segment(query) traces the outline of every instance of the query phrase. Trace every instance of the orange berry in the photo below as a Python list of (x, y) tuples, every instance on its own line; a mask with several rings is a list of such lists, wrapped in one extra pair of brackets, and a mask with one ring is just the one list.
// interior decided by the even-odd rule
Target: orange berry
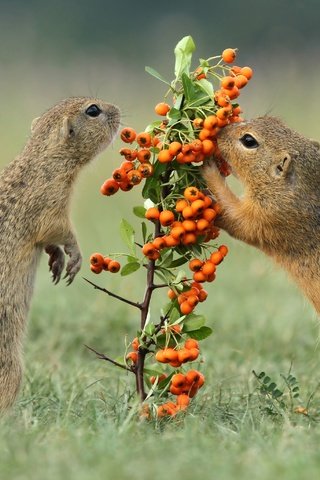
[(199, 133), (199, 138), (202, 142), (203, 141), (209, 138), (214, 136), (214, 130), (210, 129), (202, 128)]
[(119, 183), (119, 188), (123, 191), (129, 191), (133, 188), (133, 184), (131, 183), (127, 180)]
[(197, 348), (190, 348), (189, 350), (190, 354), (189, 361), (193, 361), (197, 359), (199, 355), (199, 349)]
[(209, 261), (206, 261), (203, 266), (202, 268), (202, 272), (207, 276), (208, 276), (212, 275), (215, 271), (216, 270), (216, 266), (213, 262)]
[(188, 395), (184, 393), (177, 396), (176, 402), (178, 406), (182, 409), (186, 409), (188, 406), (190, 402), (190, 399)]
[(176, 141), (170, 143), (168, 149), (170, 153), (172, 156), (176, 156), (181, 150), (182, 148), (182, 144), (180, 142)]
[(219, 92), (220, 93), (216, 92), (215, 99), (216, 103), (221, 107), (228, 107), (226, 106), (230, 105), (230, 99), (227, 93), (219, 91)]
[(129, 161), (124, 161), (120, 166), (120, 170), (125, 171), (123, 172), (128, 173), (129, 171), (133, 169), (133, 164)]
[(186, 375), (185, 378), (186, 381), (191, 385), (196, 384), (198, 383), (200, 379), (200, 375), (201, 375), (199, 371), (195, 370), (189, 370)]
[(163, 237), (156, 237), (152, 242), (154, 246), (157, 250), (161, 250), (167, 246), (165, 241)]
[(197, 117), (197, 118), (194, 119), (192, 123), (193, 123), (193, 127), (197, 129), (198, 129), (202, 128), (204, 121), (203, 119)]
[(166, 104), (168, 103), (160, 102), (155, 107), (155, 113), (161, 116), (165, 116), (168, 112), (170, 109), (170, 105)]
[(115, 180), (113, 178), (111, 179), (107, 179), (102, 185), (100, 189), (100, 191), (103, 195), (110, 196), (116, 193), (119, 189), (119, 183)]
[(147, 178), (151, 176), (152, 176), (154, 169), (152, 165), (150, 163), (146, 162), (138, 166), (138, 170), (143, 178)]
[(167, 363), (167, 360), (164, 354), (164, 350), (158, 350), (156, 353), (155, 358), (158, 362), (163, 363)]
[(152, 144), (152, 139), (151, 135), (147, 132), (141, 132), (143, 133), (139, 133), (136, 138), (136, 142), (140, 145), (139, 146), (147, 148), (151, 146)]
[(185, 199), (181, 199), (176, 202), (175, 208), (177, 212), (182, 212), (184, 208), (188, 206), (189, 205), (187, 201)]
[(240, 89), (236, 86), (235, 85), (232, 89), (226, 90), (226, 92), (230, 99), (232, 100), (238, 97), (240, 93), (239, 90)]
[(217, 112), (216, 114), (218, 119), (222, 120), (226, 120), (230, 115), (232, 110), (231, 107), (221, 107)]
[(168, 296), (170, 300), (173, 300), (177, 298), (177, 295), (175, 291), (171, 289), (169, 289), (167, 293)]
[(189, 262), (189, 269), (194, 272), (201, 270), (202, 266), (204, 262), (202, 260), (198, 259), (194, 259)]
[(137, 159), (142, 163), (144, 163), (149, 162), (149, 161), (151, 157), (151, 153), (149, 149), (144, 148), (144, 149), (139, 150), (137, 153)]
[(149, 257), (149, 256), (154, 254), (155, 250), (156, 252), (157, 250), (152, 242), (149, 242), (142, 246), (142, 252), (145, 256)]
[(103, 266), (104, 262), (104, 257), (99, 253), (95, 253), (90, 256), (90, 264), (96, 266)]
[(117, 181), (118, 183), (126, 180), (127, 179), (127, 175), (125, 171), (120, 168), (116, 169), (115, 169), (112, 174), (113, 179)]
[(195, 348), (199, 349), (199, 342), (197, 340), (190, 338), (186, 340), (184, 346), (187, 349)]
[(194, 216), (197, 216), (201, 214), (205, 208), (205, 204), (203, 200), (199, 199), (198, 199), (194, 201), (193, 201), (191, 205), (191, 209), (193, 210), (194, 214)]
[(182, 223), (183, 229), (184, 227), (185, 232), (194, 232), (196, 230), (197, 226), (196, 222), (193, 220), (184, 220)]
[(135, 351), (138, 351), (139, 347), (139, 344), (138, 337), (135, 337), (131, 343), (132, 346)]
[(223, 50), (222, 54), (222, 58), (225, 63), (231, 63), (235, 60), (236, 56), (236, 50), (231, 48), (226, 48), (228, 49)]
[(240, 89), (244, 87), (248, 82), (248, 81), (247, 77), (241, 74), (235, 77), (235, 86)]
[(166, 226), (168, 226), (172, 224), (173, 223), (175, 219), (174, 214), (172, 211), (168, 210), (162, 210), (164, 211), (160, 212), (159, 218), (161, 225)]
[(173, 237), (179, 240), (181, 240), (184, 235), (185, 235), (185, 231), (183, 227), (181, 226), (176, 226), (171, 229), (170, 233), (172, 236)]
[(152, 221), (158, 220), (160, 216), (160, 212), (157, 207), (150, 207), (145, 213), (145, 218), (147, 218), (149, 220), (154, 220)]
[(185, 363), (189, 361), (191, 357), (190, 350), (186, 349), (187, 348), (182, 348), (182, 349), (178, 351), (178, 358), (181, 363)]
[(140, 172), (138, 170), (134, 169), (132, 170), (130, 170), (127, 174), (128, 181), (133, 185), (137, 185), (141, 182), (142, 178), (142, 176)]
[(184, 191), (184, 195), (185, 199), (190, 201), (191, 202), (198, 199), (200, 194), (200, 193), (197, 187), (196, 187), (190, 186), (192, 187), (187, 187)]
[(199, 303), (199, 299), (197, 295), (189, 295), (187, 299), (187, 301), (192, 308), (196, 308), (194, 307)]
[(132, 150), (128, 148), (123, 148), (119, 151), (120, 155), (124, 156), (126, 160), (131, 162), (135, 160), (137, 156), (137, 154), (136, 150)]
[(235, 77), (229, 76), (225, 76), (221, 81), (221, 87), (227, 89), (232, 89), (234, 87), (235, 83)]
[(218, 249), (219, 251), (223, 256), (224, 258), (228, 253), (228, 247), (225, 245), (220, 245)]
[(193, 280), (196, 282), (201, 283), (206, 281), (207, 279), (206, 275), (201, 271), (197, 271), (199, 272), (194, 272), (193, 276)]
[(165, 240), (166, 245), (168, 248), (177, 246), (180, 242), (181, 241), (175, 238), (171, 236), (173, 235), (167, 235), (162, 238)]
[(200, 284), (202, 283), (193, 282), (191, 284), (191, 288), (195, 288), (199, 290), (200, 292), (203, 288), (204, 287)]
[(253, 75), (253, 71), (250, 67), (246, 66), (241, 68), (240, 73), (243, 75), (249, 80), (251, 79)]
[[(172, 393), (174, 395), (180, 395), (182, 392), (182, 388), (176, 387), (174, 385), (170, 385), (170, 389), (169, 387), (170, 393)], [(180, 362), (179, 365), (181, 365)]]
[(193, 152), (201, 152), (202, 150), (202, 141), (198, 139), (196, 139), (192, 141), (190, 145)]
[(170, 151), (168, 149), (164, 149), (160, 151), (158, 155), (158, 161), (161, 163), (170, 163), (173, 159), (174, 155), (172, 155)]
[(95, 265), (91, 264), (90, 267), (90, 269), (93, 273), (98, 274), (102, 272), (103, 268), (103, 266), (101, 265)]
[(134, 129), (129, 127), (125, 127), (127, 128), (122, 129), (120, 133), (121, 140), (126, 143), (132, 143), (136, 138), (136, 133)]
[[(180, 306), (180, 310), (183, 315), (187, 315), (191, 313), (194, 309), (194, 305), (193, 307), (187, 300), (183, 302), (182, 302)], [(179, 356), (179, 361), (181, 361), (180, 357)]]
[(216, 216), (217, 215), (216, 211), (212, 208), (206, 208), (202, 213), (202, 218), (208, 221), (208, 222), (212, 222)]
[(108, 266), (111, 261), (111, 258), (107, 257), (104, 257), (103, 269), (107, 271), (108, 270)]
[(138, 357), (138, 353), (136, 352), (129, 352), (126, 357), (127, 360), (131, 360), (133, 363), (137, 363)]
[(216, 127), (217, 123), (217, 120), (216, 115), (209, 115), (209, 116), (205, 118), (203, 124), (204, 128), (210, 131), (211, 130)]
[(224, 257), (220, 250), (217, 251), (212, 253), (210, 257), (210, 261), (216, 265), (220, 264), (222, 261)]
[(185, 384), (186, 378), (184, 377), (186, 376), (181, 373), (178, 373), (173, 375), (171, 380), (171, 384), (177, 388), (180, 388), (184, 386)]
[(182, 241), (183, 245), (192, 245), (196, 243), (197, 239), (196, 235), (195, 234), (191, 232), (187, 232), (183, 238)]
[(202, 141), (203, 147), (203, 153), (207, 156), (208, 156), (212, 155), (216, 148), (215, 144), (212, 140), (208, 139), (206, 139)]
[(208, 294), (206, 290), (202, 289), (202, 291), (201, 289), (198, 295), (199, 301), (200, 302), (201, 302), (205, 301), (208, 296)]
[(194, 212), (191, 206), (188, 206), (184, 208), (182, 212), (182, 215), (184, 219), (193, 219), (194, 217)]
[(178, 352), (172, 348), (165, 348), (163, 351), (164, 358), (166, 359), (166, 362), (174, 362), (178, 360)]
[(111, 260), (108, 264), (108, 271), (112, 273), (116, 273), (120, 270), (121, 266), (119, 262), (115, 260)]

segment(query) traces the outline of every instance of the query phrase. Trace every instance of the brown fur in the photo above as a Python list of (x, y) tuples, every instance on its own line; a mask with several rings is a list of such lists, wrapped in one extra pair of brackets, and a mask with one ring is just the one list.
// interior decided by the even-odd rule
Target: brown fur
[[(287, 127), (279, 119), (266, 116), (224, 128), (218, 138), (218, 145), (222, 155), (230, 164), (233, 172), (244, 186), (243, 198), (238, 198), (231, 190), (213, 162), (208, 163), (204, 168), (203, 174), (209, 187), (223, 211), (216, 223), (234, 237), (260, 249), (270, 256), (289, 272), (320, 314), (320, 158), (319, 143), (308, 139)], [(251, 134), (258, 142), (257, 148), (247, 148), (240, 140), (244, 134)]]
[[(118, 129), (120, 116), (118, 108), (94, 98), (76, 97), (60, 102), (33, 122), (31, 135), (21, 154), (5, 168), (0, 177), (0, 346), (0, 411), (10, 406), (14, 401), (19, 390), (22, 372), (22, 344), (38, 261), (41, 251), (45, 249), (49, 256), (49, 264), (55, 284), (59, 281), (64, 267), (64, 252), (69, 256), (66, 271), (67, 284), (71, 283), (81, 266), (81, 255), (69, 219), (69, 200), (74, 182), (79, 170), (101, 151), (109, 145)], [(93, 104), (98, 105), (102, 112), (99, 116), (92, 118), (85, 113), (86, 108)], [(64, 251), (59, 246), (63, 246)]]

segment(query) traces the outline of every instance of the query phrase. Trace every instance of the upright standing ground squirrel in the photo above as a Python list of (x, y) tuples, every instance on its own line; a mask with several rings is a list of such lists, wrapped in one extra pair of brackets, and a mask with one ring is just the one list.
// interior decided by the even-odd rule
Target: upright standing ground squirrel
[(221, 214), (215, 223), (234, 237), (260, 249), (272, 257), (288, 271), (314, 305), (320, 314), (320, 146), (318, 142), (308, 139), (287, 127), (277, 118), (265, 116), (250, 121), (228, 126), (221, 130), (218, 139), (218, 146), (223, 158), (230, 164), (233, 172), (244, 185), (244, 193), (242, 198), (238, 198), (231, 190), (219, 172), (214, 162), (210, 162), (204, 167), (203, 174), (209, 188), (222, 208)]
[(59, 282), (64, 266), (64, 251), (68, 258), (65, 277), (70, 285), (81, 266), (81, 254), (69, 220), (69, 202), (73, 184), (80, 169), (105, 148), (109, 145), (118, 130), (120, 121), (120, 113), (117, 107), (95, 98), (75, 97), (62, 101), (53, 107), (32, 123), (31, 135), (21, 154), (5, 168), (0, 177), (0, 349), (0, 410), (7, 408), (14, 402), (20, 386), (22, 371), (22, 344), (38, 260), (43, 249), (49, 256), (49, 266), (55, 283)]

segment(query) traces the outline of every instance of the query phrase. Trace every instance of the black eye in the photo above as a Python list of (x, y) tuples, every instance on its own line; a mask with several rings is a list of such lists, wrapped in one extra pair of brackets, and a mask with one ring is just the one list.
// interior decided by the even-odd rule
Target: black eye
[(92, 104), (87, 108), (85, 112), (88, 116), (92, 117), (96, 117), (99, 116), (102, 111), (96, 104)]
[(250, 134), (245, 134), (240, 138), (240, 142), (244, 145), (243, 146), (249, 149), (253, 149), (258, 147), (259, 145), (259, 144), (255, 138)]

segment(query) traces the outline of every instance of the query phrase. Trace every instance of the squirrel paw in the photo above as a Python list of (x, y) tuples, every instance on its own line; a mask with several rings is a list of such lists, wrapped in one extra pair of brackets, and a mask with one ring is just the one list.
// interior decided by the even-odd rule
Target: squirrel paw
[(53, 245), (49, 245), (45, 248), (45, 252), (49, 255), (48, 266), (49, 264), (49, 270), (52, 274), (52, 280), (54, 284), (56, 284), (60, 281), (61, 275), (63, 271), (65, 262), (64, 258), (64, 254), (62, 250), (59, 246)]
[(81, 254), (79, 250), (73, 246), (72, 247), (68, 246), (65, 246), (65, 252), (70, 258), (67, 264), (66, 271), (66, 275), (65, 273), (64, 279), (67, 279), (67, 285), (69, 286), (73, 281), (76, 275), (79, 271), (81, 267), (82, 262), (82, 258)]

